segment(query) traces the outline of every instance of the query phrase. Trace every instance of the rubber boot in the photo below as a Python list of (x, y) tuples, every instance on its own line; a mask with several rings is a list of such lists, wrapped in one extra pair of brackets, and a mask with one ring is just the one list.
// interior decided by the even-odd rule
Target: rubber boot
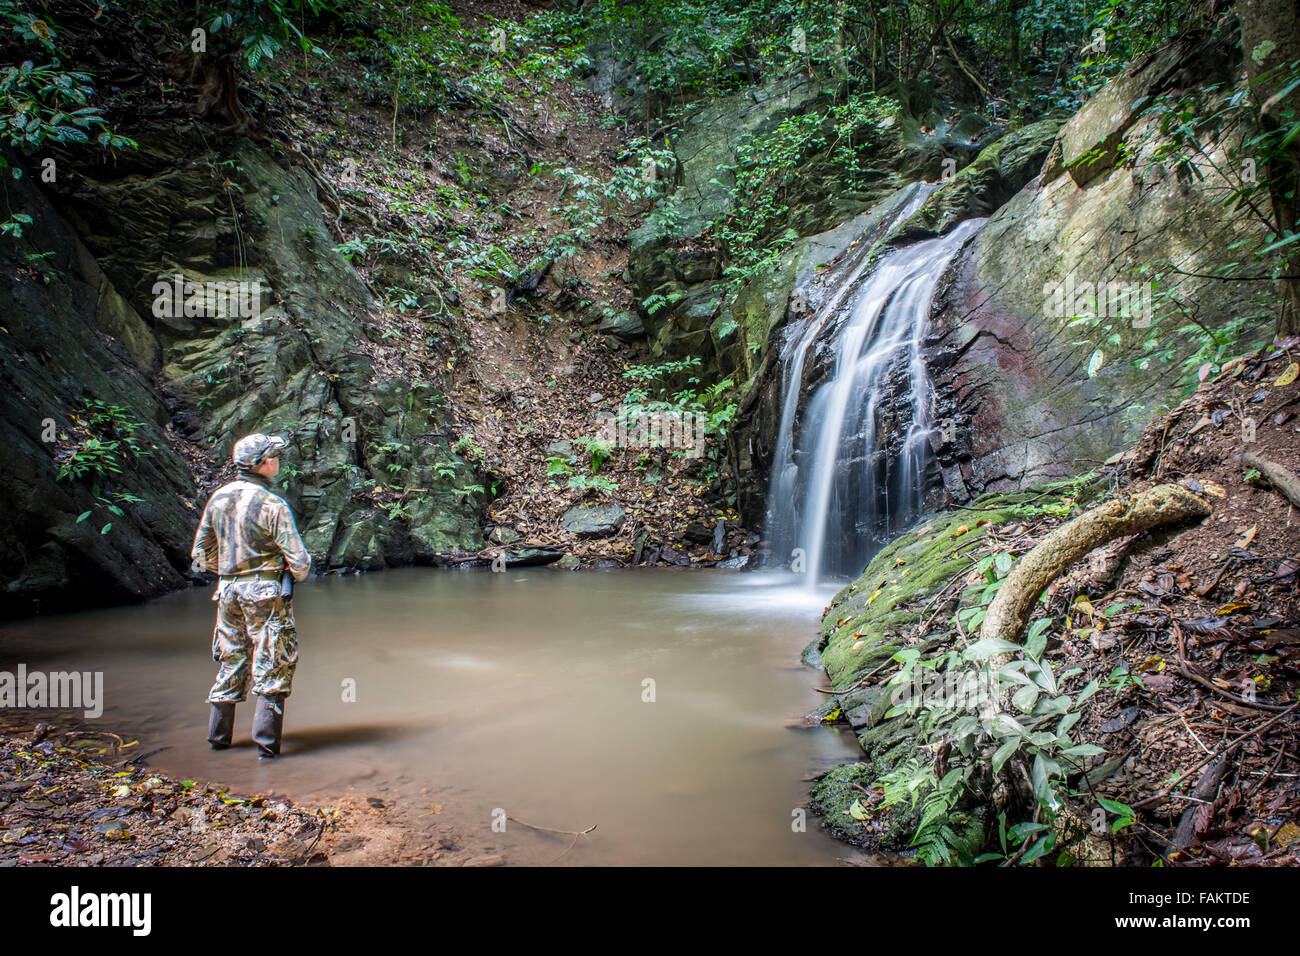
[(211, 706), (208, 740), (213, 750), (223, 750), (231, 746), (235, 719), (235, 702), (213, 702)]
[(258, 697), (254, 718), (252, 738), (259, 748), (259, 759), (269, 759), (278, 756), (280, 752), (283, 720), (283, 709), (284, 697), (279, 694), (274, 697)]

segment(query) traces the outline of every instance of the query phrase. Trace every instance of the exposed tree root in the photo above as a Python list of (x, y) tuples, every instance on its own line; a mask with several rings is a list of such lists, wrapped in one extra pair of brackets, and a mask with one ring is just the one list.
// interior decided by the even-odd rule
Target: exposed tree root
[(1300, 508), (1300, 476), (1281, 465), (1259, 456), (1252, 452), (1247, 452), (1242, 457), (1243, 464), (1259, 471), (1272, 485), (1280, 493), (1294, 505)]
[[(1065, 570), (1093, 550), (1113, 540), (1207, 515), (1213, 510), (1208, 500), (1179, 485), (1161, 484), (1143, 492), (1116, 498), (1088, 511), (1053, 531), (1019, 561), (995, 596), (981, 626), (980, 638), (1019, 643), (1037, 602), (1048, 586)], [(1098, 862), (1099, 843), (1095, 848), (1086, 827), (1079, 831), (1080, 821), (1066, 815), (1061, 819), (1072, 833), (1085, 833), (1084, 848), (1089, 861)], [(982, 716), (988, 718), (1011, 707), (1009, 687), (997, 692)], [(993, 805), (996, 812), (1004, 811), (1012, 797), (1012, 789), (993, 786)], [(1011, 654), (999, 654), (990, 659), (990, 671), (995, 673), (1012, 659)], [(1014, 785), (1015, 758), (1002, 771)]]
[(1179, 485), (1162, 484), (1140, 493), (1115, 499), (1090, 510), (1052, 532), (1020, 560), (996, 595), (984, 619), (980, 633), (982, 639), (993, 638), (1018, 643), (1036, 604), (1044, 591), (1064, 570), (1096, 548), (1114, 539), (1208, 515), (1212, 509), (1208, 500)]

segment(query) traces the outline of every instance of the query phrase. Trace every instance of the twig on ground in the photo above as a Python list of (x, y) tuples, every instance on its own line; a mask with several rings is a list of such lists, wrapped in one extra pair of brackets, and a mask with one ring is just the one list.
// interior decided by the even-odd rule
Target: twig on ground
[(1299, 702), (1265, 721), (1258, 726), (1237, 736), (1227, 745), (1199, 760), (1168, 785), (1152, 796), (1131, 805), (1135, 809), (1156, 803), (1168, 796), (1187, 776), (1199, 769), (1217, 756), (1226, 755), (1247, 739), (1257, 735), (1300, 707)]

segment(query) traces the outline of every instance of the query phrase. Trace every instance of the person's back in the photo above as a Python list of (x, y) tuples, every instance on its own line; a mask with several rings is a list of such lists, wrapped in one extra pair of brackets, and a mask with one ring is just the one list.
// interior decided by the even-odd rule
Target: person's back
[(237, 442), (232, 456), (241, 473), (239, 478), (219, 488), (207, 502), (191, 552), (196, 568), (217, 572), (221, 580), (213, 599), (219, 602), (213, 640), (213, 659), (221, 666), (208, 698), (212, 706), (208, 739), (214, 749), (225, 749), (232, 741), (235, 705), (246, 698), (251, 676), (253, 693), (259, 697), (252, 734), (262, 758), (279, 754), (284, 702), (290, 693), (297, 660), (297, 644), (289, 580), (302, 582), (310, 571), (310, 557), (297, 530), (290, 507), (271, 487), (270, 481), (278, 471), (282, 439), (255, 433)]
[(276, 572), (276, 580), (286, 568), (297, 582), (304, 580), (310, 568), (310, 558), (300, 538), (290, 509), (284, 499), (271, 490), (266, 479), (254, 474), (245, 474), (215, 491), (206, 506), (195, 542), (195, 550), (203, 549), (203, 567), (225, 576), (247, 575), (262, 572)]

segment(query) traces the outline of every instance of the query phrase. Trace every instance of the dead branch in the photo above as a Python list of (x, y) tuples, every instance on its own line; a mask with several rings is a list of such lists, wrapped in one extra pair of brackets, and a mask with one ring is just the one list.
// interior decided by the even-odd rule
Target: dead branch
[(1225, 746), (1200, 759), (1166, 786), (1155, 794), (1131, 805), (1134, 810), (1159, 802), (1171, 793), (1185, 778), (1217, 757), (1225, 756), (1247, 739), (1257, 735), (1300, 707), (1300, 702), (1277, 714), (1253, 728), (1240, 734)]
[(1248, 452), (1242, 455), (1242, 462), (1249, 467), (1256, 469), (1271, 483), (1274, 488), (1294, 505), (1300, 508), (1300, 477), (1280, 464), (1261, 457), (1253, 452)]

